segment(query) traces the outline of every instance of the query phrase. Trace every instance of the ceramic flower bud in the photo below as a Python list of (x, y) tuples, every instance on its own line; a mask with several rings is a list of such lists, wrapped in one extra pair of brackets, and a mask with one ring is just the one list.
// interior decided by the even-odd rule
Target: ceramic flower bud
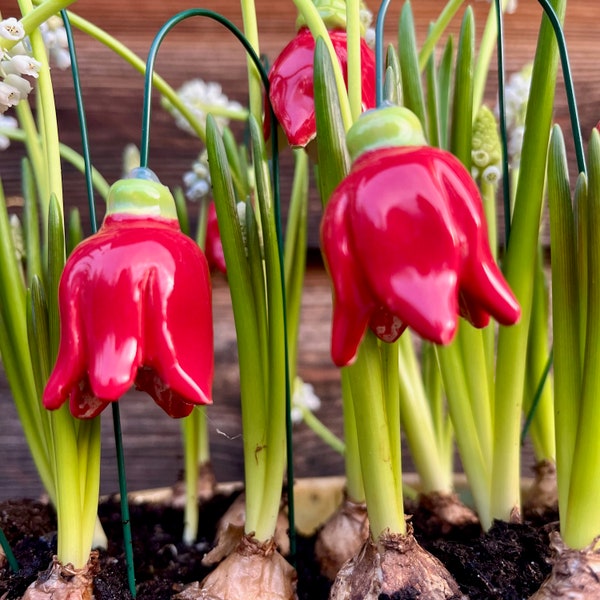
[[(297, 35), (287, 45), (275, 60), (269, 72), (270, 91), (269, 96), (275, 115), (285, 134), (291, 147), (306, 147), (316, 135), (313, 76), (315, 41), (308, 27), (300, 20)], [(340, 64), (347, 85), (347, 38), (345, 28), (345, 2), (315, 2), (328, 28), (331, 41)], [(360, 45), (360, 52), (362, 76), (362, 97), (363, 111), (375, 107), (375, 56), (373, 51), (361, 36)]]
[(110, 190), (104, 222), (98, 232), (81, 243), (68, 259), (59, 284), (61, 335), (58, 357), (43, 394), (43, 404), (48, 409), (57, 409), (69, 398), (71, 414), (79, 418), (90, 418), (99, 414), (110, 402), (118, 400), (132, 385), (146, 392), (172, 417), (183, 417), (190, 413), (195, 404), (210, 404), (213, 373), (213, 337), (210, 276), (206, 258), (195, 242), (180, 232), (172, 194), (146, 169), (137, 169), (137, 177), (117, 181)]
[(209, 207), (207, 218), (207, 225), (205, 247), (205, 255), (211, 270), (215, 269), (226, 275), (226, 267), (223, 248), (219, 230), (215, 206), (211, 200)]
[(348, 145), (353, 161), (350, 172), (333, 193), (324, 213), (321, 231), (322, 248), (334, 288), (334, 303), (331, 352), (336, 365), (343, 366), (352, 362), (368, 326), (383, 341), (394, 342), (407, 326), (425, 338), (439, 344), (448, 344), (455, 335), (459, 313), (477, 327), (485, 326), (491, 316), (504, 325), (514, 324), (520, 317), (519, 305), (491, 256), (480, 194), (469, 173), (453, 155), (440, 149), (425, 146), (419, 123), (411, 112), (401, 107), (387, 107), (364, 114), (348, 132)]

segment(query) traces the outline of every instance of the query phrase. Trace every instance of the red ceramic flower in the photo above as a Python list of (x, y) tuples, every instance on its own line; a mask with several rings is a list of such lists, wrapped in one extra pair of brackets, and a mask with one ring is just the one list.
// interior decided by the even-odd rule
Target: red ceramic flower
[(207, 224), (205, 247), (205, 253), (210, 269), (215, 269), (226, 275), (226, 267), (223, 249), (218, 226), (215, 204), (211, 201), (208, 209)]
[(43, 405), (49, 409), (58, 409), (69, 397), (71, 414), (79, 418), (95, 417), (111, 402), (117, 400), (133, 385), (146, 392), (172, 417), (183, 417), (190, 413), (194, 404), (210, 404), (213, 373), (213, 339), (210, 277), (206, 258), (194, 241), (182, 234), (177, 221), (173, 199), (168, 189), (155, 181), (144, 179), (123, 179), (113, 185), (109, 196), (107, 215), (98, 233), (83, 241), (69, 257), (60, 281), (59, 294), (61, 337), (57, 361), (43, 394)]
[[(313, 76), (315, 41), (308, 27), (302, 27), (273, 63), (269, 73), (270, 90), (269, 95), (275, 115), (292, 147), (305, 147), (316, 135)], [(364, 110), (375, 107), (375, 57), (373, 51), (361, 37), (362, 101)], [(329, 31), (332, 43), (341, 66), (347, 86), (347, 62), (346, 31), (339, 29)]]
[[(491, 255), (479, 192), (471, 177), (459, 160), (446, 151), (426, 146), (386, 146), (385, 135), (370, 137), (367, 151), (357, 156), (349, 174), (333, 193), (324, 213), (321, 232), (322, 247), (334, 287), (334, 309), (331, 353), (336, 366), (345, 366), (354, 360), (359, 344), (368, 326), (381, 340), (393, 342), (408, 325), (423, 337), (436, 343), (445, 344), (451, 341), (456, 331), (458, 313), (477, 327), (484, 327), (492, 316), (503, 324), (514, 324), (520, 316), (520, 308)], [(355, 139), (348, 143), (352, 153)]]

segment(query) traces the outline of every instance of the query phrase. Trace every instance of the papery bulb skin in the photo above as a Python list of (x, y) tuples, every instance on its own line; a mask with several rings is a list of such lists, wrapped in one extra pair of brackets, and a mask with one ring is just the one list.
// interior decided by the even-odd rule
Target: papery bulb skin
[[(274, 113), (285, 134), (290, 146), (304, 148), (316, 137), (316, 125), (314, 99), (313, 72), (315, 41), (308, 27), (301, 27), (297, 34), (282, 51), (273, 63), (269, 73), (270, 90), (269, 96)], [(362, 37), (360, 47), (362, 78), (362, 109), (367, 110), (375, 107), (375, 54)], [(342, 29), (333, 29), (329, 34), (347, 86), (347, 63), (346, 32)]]
[(73, 251), (66, 263), (59, 286), (61, 336), (57, 360), (43, 394), (43, 404), (48, 409), (56, 409), (69, 399), (71, 413), (78, 418), (91, 418), (97, 415), (111, 402), (117, 400), (134, 385), (147, 393), (172, 417), (183, 417), (190, 413), (194, 405), (210, 403), (214, 367), (211, 286), (207, 260), (195, 242), (180, 232), (172, 197), (167, 188), (138, 172), (135, 178), (119, 180), (111, 187), (105, 220), (98, 232), (85, 240)]
[[(353, 361), (367, 326), (385, 342), (393, 342), (408, 325), (424, 338), (438, 344), (448, 344), (455, 335), (459, 314), (478, 327), (486, 326), (491, 316), (504, 325), (514, 324), (519, 318), (521, 309), (491, 255), (480, 194), (470, 175), (456, 157), (441, 149), (415, 145), (387, 145), (384, 139), (381, 146), (368, 144), (366, 151), (354, 150), (355, 159), (348, 175), (335, 190), (326, 206), (321, 227), (322, 248), (334, 290), (334, 307), (332, 329), (332, 359), (337, 366), (345, 366)], [(418, 139), (409, 131), (408, 139)]]

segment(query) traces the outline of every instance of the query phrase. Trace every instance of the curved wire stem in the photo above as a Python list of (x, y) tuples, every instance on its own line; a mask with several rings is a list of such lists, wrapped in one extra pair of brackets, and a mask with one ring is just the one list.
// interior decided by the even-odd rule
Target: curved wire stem
[[(88, 131), (81, 88), (81, 84), (77, 59), (72, 31), (67, 11), (63, 9), (60, 13), (64, 24), (68, 43), (79, 124), (82, 146), (82, 153), (84, 161), (84, 173), (86, 184), (91, 232), (96, 233), (98, 228), (95, 208), (92, 173), (92, 167), (89, 144)], [(117, 458), (119, 489), (121, 500), (120, 504), (128, 585), (132, 597), (136, 599), (136, 589), (132, 537), (127, 492), (127, 480), (124, 459), (120, 412), (118, 402), (112, 402), (113, 429)]]
[(548, 0), (538, 0), (550, 21), (554, 31), (558, 46), (569, 111), (572, 133), (575, 147), (578, 169), (581, 174), (587, 172), (579, 117), (570, 64), (564, 32), (559, 19), (554, 9)]
[[(151, 92), (154, 67), (159, 47), (169, 31), (182, 21), (192, 17), (206, 17), (218, 22), (230, 31), (242, 45), (257, 68), (268, 100), (270, 86), (267, 73), (261, 59), (241, 30), (225, 17), (209, 9), (191, 8), (180, 12), (169, 19), (157, 33), (149, 51), (146, 65), (142, 122), (142, 133), (140, 147), (140, 167), (147, 167), (148, 162), (151, 112)], [(293, 487), (294, 480), (291, 407), (291, 392), (287, 336), (287, 318), (284, 310), (283, 328), (285, 354), (286, 422), (287, 482), (290, 552), (292, 563), (295, 559), (296, 547), (295, 514)], [(285, 275), (283, 252), (283, 240), (280, 198), (278, 141), (277, 136), (277, 120), (269, 100), (267, 102), (272, 124), (271, 133), (271, 144), (272, 148), (271, 169), (279, 260), (279, 266), (282, 284), (282, 293), (283, 305), (286, 306)]]
[(503, 165), (502, 173), (504, 217), (505, 230), (504, 241), (505, 249), (508, 245), (510, 235), (511, 223), (510, 178), (509, 170), (508, 149), (505, 103), (505, 84), (504, 61), (504, 42), (503, 27), (502, 4), (501, 0), (495, 0), (497, 31), (497, 53), (498, 87), (499, 120), (501, 136), (502, 155)]
[(384, 26), (386, 16), (391, 0), (382, 0), (377, 16), (375, 31), (375, 50), (376, 68), (375, 73), (376, 79), (375, 83), (376, 91), (376, 106), (380, 107), (383, 101), (384, 73), (384, 49), (383, 45), (384, 39)]

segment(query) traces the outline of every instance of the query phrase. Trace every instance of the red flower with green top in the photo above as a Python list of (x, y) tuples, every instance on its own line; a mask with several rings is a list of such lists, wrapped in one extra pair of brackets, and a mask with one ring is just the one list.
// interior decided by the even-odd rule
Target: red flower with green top
[(446, 151), (425, 146), (418, 122), (411, 112), (401, 107), (387, 107), (363, 115), (348, 133), (348, 145), (353, 161), (350, 172), (332, 194), (324, 213), (321, 231), (322, 247), (334, 289), (334, 307), (331, 353), (336, 366), (352, 363), (367, 326), (383, 341), (394, 342), (408, 325), (424, 338), (440, 344), (450, 343), (455, 333), (459, 313), (477, 327), (485, 326), (491, 316), (506, 326), (519, 320), (520, 308), (491, 255), (480, 194), (470, 175), (456, 157)]
[(146, 392), (172, 417), (186, 417), (196, 404), (210, 404), (213, 373), (213, 336), (210, 275), (206, 258), (195, 242), (180, 232), (174, 202), (168, 189), (149, 177), (149, 170), (139, 170), (141, 177), (119, 180), (112, 186), (107, 203), (107, 214), (99, 231), (81, 243), (68, 258), (59, 286), (61, 336), (58, 357), (43, 394), (43, 404), (48, 409), (57, 409), (69, 398), (71, 414), (79, 418), (91, 418), (99, 414), (110, 402), (118, 400), (132, 385)]
[[(314, 56), (316, 44), (312, 34), (304, 22), (299, 18), (297, 35), (289, 42), (273, 63), (268, 76), (270, 84), (269, 96), (274, 113), (292, 147), (305, 147), (316, 137), (316, 128), (314, 99), (313, 72)], [(345, 3), (314, 0), (315, 4), (329, 31), (329, 35), (347, 85), (347, 45)], [(360, 42), (360, 53), (362, 77), (361, 87), (363, 110), (375, 108), (375, 55), (362, 36)]]

